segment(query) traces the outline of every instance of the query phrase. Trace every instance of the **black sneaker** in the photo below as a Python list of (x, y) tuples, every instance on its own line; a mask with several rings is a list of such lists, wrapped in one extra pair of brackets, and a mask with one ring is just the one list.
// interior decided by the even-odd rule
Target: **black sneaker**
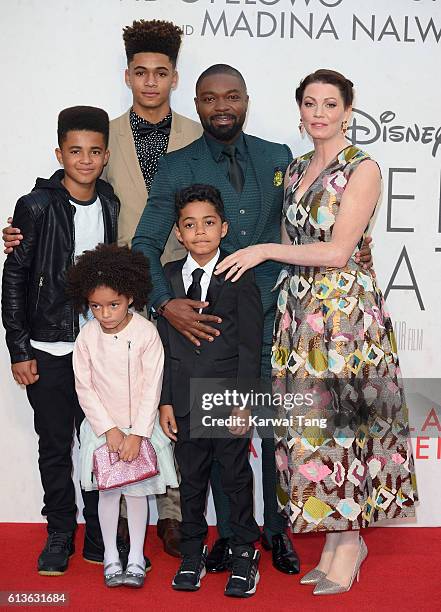
[(62, 575), (67, 570), (69, 558), (74, 552), (73, 532), (49, 532), (46, 544), (38, 559), (38, 573), (42, 575), (53, 576)]
[(261, 553), (250, 546), (238, 546), (233, 550), (232, 567), (231, 574), (226, 586), (224, 593), (226, 596), (244, 598), (250, 597), (255, 593), (259, 579), (258, 565)]
[(98, 534), (98, 536), (93, 537), (86, 527), (84, 536), (83, 557), (87, 562), (95, 564), (102, 564), (104, 557), (104, 545), (103, 540), (101, 534)]
[(195, 591), (199, 589), (201, 580), (206, 574), (205, 566), (208, 549), (205, 544), (201, 553), (194, 555), (184, 555), (181, 565), (172, 582), (172, 589), (186, 591)]

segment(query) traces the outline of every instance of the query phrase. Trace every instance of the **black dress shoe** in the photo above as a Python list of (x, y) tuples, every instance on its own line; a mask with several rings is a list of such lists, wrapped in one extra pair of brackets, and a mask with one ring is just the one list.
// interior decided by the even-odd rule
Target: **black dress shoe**
[(163, 548), (166, 553), (174, 557), (181, 558), (180, 547), (180, 528), (181, 524), (179, 520), (166, 518), (157, 520), (157, 534), (163, 543)]
[(270, 545), (265, 535), (263, 535), (261, 540), (263, 548), (267, 550), (272, 550), (272, 561), (274, 568), (281, 572), (292, 575), (300, 573), (300, 560), (288, 536), (285, 533), (272, 536), (272, 544)]
[(67, 570), (69, 558), (74, 552), (73, 532), (50, 532), (48, 536), (45, 546), (38, 559), (38, 573), (42, 575), (53, 576), (62, 575)]
[(221, 538), (216, 541), (207, 557), (205, 566), (207, 571), (211, 573), (216, 573), (225, 571), (231, 569), (231, 554), (229, 546), (229, 538)]

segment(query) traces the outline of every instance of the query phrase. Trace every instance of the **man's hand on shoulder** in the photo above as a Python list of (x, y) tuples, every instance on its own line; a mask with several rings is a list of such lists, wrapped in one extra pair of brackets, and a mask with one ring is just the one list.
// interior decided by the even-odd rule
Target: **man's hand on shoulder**
[(23, 238), (23, 236), (20, 232), (20, 229), (11, 227), (12, 217), (10, 217), (6, 220), (9, 225), (2, 229), (3, 237), (2, 235), (5, 248), (4, 249), (4, 253), (8, 254), (13, 251), (14, 247), (18, 246)]
[(199, 313), (198, 310), (208, 306), (208, 302), (201, 302), (192, 300), (185, 298), (177, 298), (169, 301), (163, 309), (163, 315), (172, 326), (197, 346), (200, 346), (200, 339), (208, 340), (210, 342), (214, 341), (215, 337), (220, 335), (220, 331), (204, 323), (209, 322), (221, 323), (222, 319), (215, 315)]
[(35, 383), (39, 378), (36, 359), (13, 363), (11, 366), (12, 373), (15, 380), (18, 384), (27, 385)]

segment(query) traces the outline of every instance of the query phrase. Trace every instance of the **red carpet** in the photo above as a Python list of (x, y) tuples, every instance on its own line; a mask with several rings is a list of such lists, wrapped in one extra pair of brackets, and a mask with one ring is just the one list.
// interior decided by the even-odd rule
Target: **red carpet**
[[(337, 596), (319, 597), (311, 596), (312, 587), (299, 585), (299, 576), (285, 576), (272, 568), (270, 554), (263, 551), (260, 567), (261, 579), (256, 595), (248, 600), (232, 600), (222, 596), (227, 574), (206, 576), (200, 590), (194, 593), (177, 593), (171, 589), (170, 583), (178, 562), (164, 553), (154, 527), (150, 527), (146, 547), (146, 554), (151, 558), (153, 569), (148, 575), (143, 590), (131, 590), (127, 588), (109, 589), (103, 585), (102, 566), (86, 563), (81, 556), (83, 527), (79, 529), (77, 535), (77, 551), (71, 560), (67, 574), (60, 577), (42, 577), (36, 573), (36, 560), (45, 539), (45, 527), (40, 524), (1, 524), (0, 529), (0, 591), (39, 591), (66, 592), (69, 596), (68, 608), (72, 610), (131, 610), (140, 609), (146, 612), (168, 611), (217, 612), (225, 610), (282, 611), (300, 612), (321, 610), (332, 611), (420, 611), (441, 609), (441, 528), (381, 528), (365, 530), (364, 535), (370, 553), (361, 571), (360, 583), (354, 585), (350, 592)], [(295, 537), (296, 547), (302, 559), (302, 574), (311, 569), (318, 558), (323, 536), (303, 535)], [(32, 610), (49, 609), (40, 606), (24, 608)], [(210, 536), (214, 538), (215, 533), (212, 528)], [(1, 606), (2, 611), (12, 608)]]

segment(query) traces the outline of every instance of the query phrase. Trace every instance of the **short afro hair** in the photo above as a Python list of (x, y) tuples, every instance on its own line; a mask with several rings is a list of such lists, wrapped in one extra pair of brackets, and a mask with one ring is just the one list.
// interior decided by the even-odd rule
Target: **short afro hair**
[(123, 36), (128, 64), (132, 61), (135, 54), (144, 52), (161, 53), (168, 56), (173, 66), (176, 66), (177, 58), (180, 47), (183, 30), (171, 22), (158, 20), (134, 20), (132, 26), (126, 26), (123, 30)]
[(120, 295), (133, 298), (133, 306), (135, 310), (142, 311), (147, 304), (152, 287), (148, 259), (140, 252), (132, 252), (128, 246), (121, 246), (100, 244), (93, 250), (88, 250), (78, 257), (75, 264), (67, 270), (67, 294), (77, 312), (87, 314), (89, 296), (95, 289), (102, 286), (111, 288)]
[(220, 191), (211, 185), (205, 184), (195, 184), (182, 189), (175, 194), (175, 212), (176, 224), (178, 224), (182, 210), (187, 204), (198, 201), (206, 201), (212, 204), (222, 221), (222, 222), (226, 221), (224, 205)]
[(104, 136), (106, 148), (108, 146), (109, 134), (109, 118), (107, 112), (100, 108), (89, 106), (75, 106), (64, 109), (60, 112), (58, 118), (58, 127), (57, 129), (58, 141), (60, 148), (69, 131), (90, 131), (100, 133)]
[(245, 91), (247, 91), (246, 83), (243, 76), (240, 71), (233, 67), (229, 65), (225, 64), (216, 64), (209, 67), (201, 73), (197, 80), (196, 85), (196, 96), (198, 91), (201, 84), (205, 78), (214, 75), (225, 74), (236, 77), (238, 78)]

